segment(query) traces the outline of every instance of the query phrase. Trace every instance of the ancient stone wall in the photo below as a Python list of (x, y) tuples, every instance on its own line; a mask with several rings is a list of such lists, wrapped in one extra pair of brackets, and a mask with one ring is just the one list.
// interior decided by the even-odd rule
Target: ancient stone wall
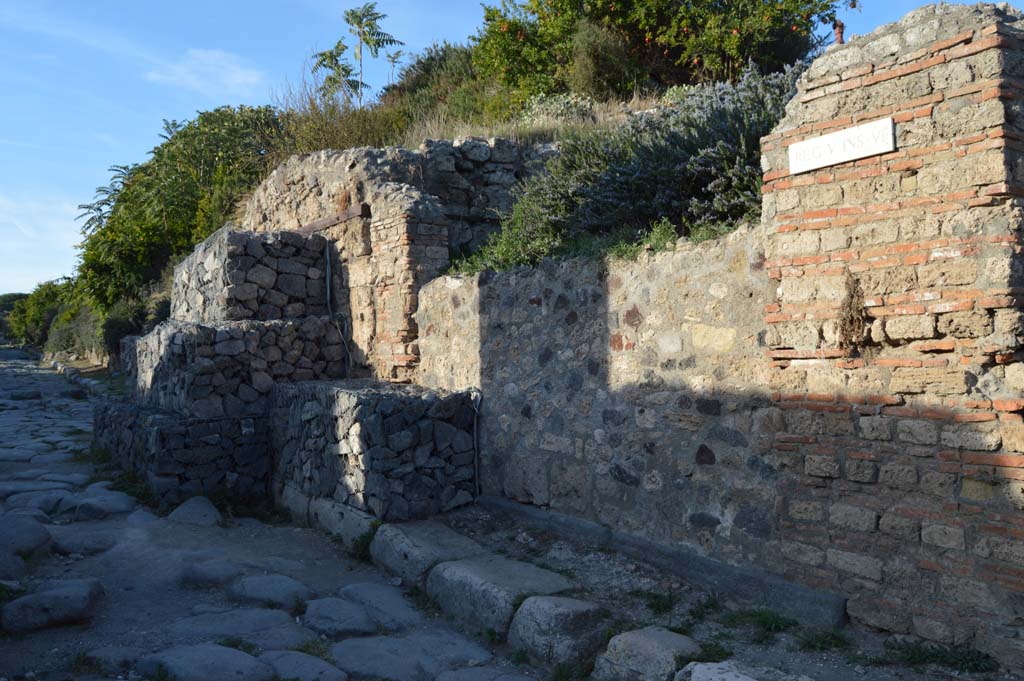
[[(765, 174), (763, 231), (742, 232), (723, 243), (648, 257), (633, 265), (544, 264), (535, 270), (436, 280), (420, 293), (420, 380), (429, 385), (482, 388), (482, 481), (485, 491), (591, 518), (611, 527), (736, 563), (754, 563), (798, 582), (845, 594), (850, 617), (869, 626), (946, 643), (970, 643), (1013, 665), (1024, 665), (1024, 469), (1022, 183), (1020, 14), (1006, 6), (934, 5), (829, 52), (806, 73), (784, 121), (763, 143)], [(789, 146), (843, 129), (857, 146), (855, 126), (892, 117), (894, 150), (846, 162), (827, 160), (844, 146), (821, 152), (817, 171), (790, 173)]]
[(374, 207), (372, 192), (377, 185), (388, 183), (404, 184), (440, 201), (449, 229), (451, 247), (455, 250), (469, 250), (478, 246), (498, 227), (500, 215), (511, 208), (510, 190), (517, 180), (525, 177), (556, 151), (551, 145), (523, 148), (505, 139), (464, 138), (453, 141), (428, 139), (417, 152), (395, 147), (383, 149), (361, 148), (338, 151), (330, 150), (294, 157), (275, 170), (257, 190), (247, 205), (242, 227), (251, 231), (297, 230), (364, 202)]
[(134, 372), (129, 377), (134, 397), (139, 403), (176, 412), (187, 417), (204, 418), (265, 416), (270, 409), (269, 395), (274, 383), (345, 377), (344, 348), (341, 336), (335, 326), (320, 318), (308, 317), (302, 320), (224, 322), (216, 326), (171, 321), (165, 322), (149, 334), (135, 341)]
[[(810, 68), (780, 127), (763, 142), (765, 174), (764, 221), (769, 231), (768, 272), (778, 290), (765, 315), (773, 367), (773, 399), (785, 416), (774, 448), (782, 463), (779, 546), (786, 576), (848, 593), (848, 612), (856, 619), (876, 627), (950, 643), (972, 641), (1005, 660), (1024, 661), (1024, 575), (1019, 571), (1024, 551), (1024, 433), (1021, 392), (1022, 299), (1020, 146), (1020, 15), (1008, 7), (940, 5), (920, 9), (899, 22), (831, 50)], [(895, 151), (796, 175), (790, 174), (787, 156), (790, 144), (889, 116), (895, 123)]]
[(776, 468), (771, 433), (780, 426), (781, 411), (771, 405), (767, 385), (771, 364), (765, 356), (762, 310), (769, 298), (760, 227), (745, 227), (722, 240), (643, 257), (639, 262), (610, 261), (606, 268), (592, 261), (546, 262), (536, 269), (437, 279), (422, 290), (417, 320), (421, 329), (419, 383), (451, 389), (479, 386), (483, 395), (480, 420), (481, 476), (484, 491), (586, 517), (661, 542), (687, 546), (727, 560), (767, 559), (767, 543), (775, 533)]
[(475, 249), (499, 226), (499, 214), (511, 208), (511, 187), (554, 151), (547, 147), (523, 149), (506, 140), (463, 139), (454, 141), (428, 141), (416, 152), (397, 148), (330, 151), (295, 157), (278, 168), (257, 190), (248, 205), (242, 226), (251, 230), (294, 229), (315, 230), (333, 243), (337, 258), (332, 264), (332, 308), (340, 316), (351, 339), (352, 375), (407, 382), (413, 378), (418, 359), (417, 330), (413, 316), (420, 287), (448, 267), (450, 253)]
[(413, 386), (403, 386), (367, 381), (351, 380), (347, 381), (282, 385), (275, 387), (271, 414), (275, 497), (284, 498), (329, 499), (391, 522), (426, 517), (471, 502), (475, 497), (475, 445), (473, 437), (473, 403), (469, 393), (448, 394)]
[(268, 425), (265, 419), (189, 419), (161, 410), (140, 408), (136, 405), (116, 402), (98, 405), (94, 417), (94, 446), (110, 454), (121, 467), (136, 474), (145, 481), (160, 505), (166, 508), (194, 495), (217, 496), (227, 494), (240, 499), (263, 500), (268, 498), (271, 478)]
[(305, 236), (290, 232), (253, 233), (235, 231), (230, 224), (207, 238), (175, 269), (170, 318), (182, 321), (209, 322), (250, 319), (266, 320), (326, 315), (325, 256), (326, 241), (319, 235)]

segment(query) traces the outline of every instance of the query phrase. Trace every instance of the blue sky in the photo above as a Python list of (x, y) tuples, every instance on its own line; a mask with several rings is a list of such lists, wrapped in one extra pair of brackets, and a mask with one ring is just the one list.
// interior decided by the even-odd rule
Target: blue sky
[[(250, 0), (94, 1), (0, 0), (0, 264), (0, 292), (29, 290), (36, 284), (74, 271), (79, 230), (77, 205), (91, 200), (95, 187), (108, 183), (110, 165), (140, 162), (158, 141), (163, 119), (188, 119), (198, 111), (225, 104), (268, 104), (286, 83), (298, 80), (311, 53), (331, 46), (344, 32), (342, 11), (362, 2), (330, 0)], [(462, 42), (481, 24), (482, 10), (477, 0), (416, 1), (412, 0), (379, 0), (379, 9), (389, 15), (383, 27), (407, 43), (406, 51), (419, 51), (436, 41)], [(924, 3), (910, 0), (865, 0), (863, 10), (842, 12), (848, 35), (866, 33)], [(387, 82), (389, 68), (383, 58), (367, 66), (367, 80), (376, 91)]]

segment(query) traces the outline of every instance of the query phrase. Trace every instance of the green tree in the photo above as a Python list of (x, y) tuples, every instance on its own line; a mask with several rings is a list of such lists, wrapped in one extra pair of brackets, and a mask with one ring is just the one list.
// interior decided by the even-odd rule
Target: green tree
[[(720, 0), (637, 0), (633, 2), (595, 2), (591, 0), (502, 0), (501, 6), (485, 6), (484, 24), (475, 37), (475, 61), (481, 73), (533, 95), (567, 88), (575, 51), (579, 55), (580, 41), (575, 38), (584, 22), (613, 33), (624, 50), (633, 82), (620, 83), (620, 89), (651, 83), (666, 85), (737, 79), (749, 61), (766, 71), (777, 71), (814, 51), (823, 41), (814, 31), (823, 23), (832, 24), (840, 7), (858, 7), (858, 0), (731, 0), (727, 3)], [(607, 35), (600, 36), (602, 43), (610, 46)]]
[(397, 50), (386, 54), (386, 59), (390, 65), (389, 81), (389, 85), (393, 84), (396, 69), (401, 60), (405, 56), (405, 52), (401, 50)]
[(6, 320), (9, 329), (13, 336), (22, 342), (39, 347), (43, 346), (46, 342), (51, 324), (65, 299), (69, 297), (74, 285), (72, 280), (66, 278), (41, 283), (27, 296), (16, 300)]
[(161, 144), (154, 148), (147, 162), (131, 166), (114, 166), (111, 184), (98, 189), (95, 203), (82, 205), (84, 222), (79, 278), (83, 293), (104, 313), (120, 300), (140, 298), (147, 284), (157, 279), (171, 258), (188, 252), (199, 241), (221, 226), (230, 216), (239, 197), (267, 174), (269, 153), (281, 134), (280, 119), (271, 107), (223, 107), (205, 112), (188, 122), (165, 121)]
[(360, 79), (354, 77), (354, 68), (350, 62), (343, 57), (348, 48), (340, 39), (332, 49), (314, 54), (313, 74), (325, 73), (319, 87), (319, 93), (326, 99), (341, 95), (346, 103), (350, 103), (353, 97), (358, 97), (361, 103), (362, 91), (369, 86)]
[[(359, 82), (365, 82), (363, 73), (364, 59), (364, 48), (374, 58), (378, 57), (380, 49), (405, 44), (381, 29), (380, 22), (388, 16), (378, 11), (375, 2), (370, 2), (359, 7), (348, 10), (344, 13), (344, 19), (349, 28), (350, 33), (358, 40), (354, 52), (359, 69)], [(358, 92), (358, 104), (362, 108), (362, 88)]]

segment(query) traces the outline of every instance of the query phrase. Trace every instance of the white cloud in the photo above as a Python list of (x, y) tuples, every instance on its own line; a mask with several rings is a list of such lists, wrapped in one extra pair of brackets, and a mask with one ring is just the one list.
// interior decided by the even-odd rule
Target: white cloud
[(237, 96), (246, 96), (254, 94), (265, 83), (265, 75), (262, 71), (246, 66), (241, 58), (236, 54), (216, 49), (189, 49), (179, 60), (162, 64), (145, 74), (146, 79), (153, 82), (184, 88), (210, 97)]
[(80, 239), (80, 225), (74, 220), (80, 211), (73, 202), (60, 197), (49, 200), (43, 198), (23, 199), (0, 195), (0, 261), (5, 265), (0, 270), (0, 292), (30, 291), (37, 283), (72, 274), (76, 261), (76, 245)]

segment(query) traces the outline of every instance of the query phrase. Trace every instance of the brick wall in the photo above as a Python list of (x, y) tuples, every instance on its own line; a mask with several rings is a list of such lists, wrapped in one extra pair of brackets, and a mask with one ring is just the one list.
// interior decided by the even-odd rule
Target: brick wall
[[(777, 283), (776, 299), (765, 307), (774, 398), (785, 418), (774, 447), (781, 460), (779, 546), (785, 576), (848, 593), (850, 616), (869, 625), (950, 643), (973, 641), (1006, 660), (1024, 663), (1024, 466), (1021, 224), (1021, 102), (1019, 16), (992, 5), (923, 7), (898, 23), (834, 49), (813, 64), (778, 131), (763, 140), (768, 276)], [(896, 121), (896, 152), (790, 176), (786, 150), (792, 143), (887, 116)], [(842, 333), (843, 309), (854, 313), (852, 332)]]
[[(778, 129), (762, 141), (765, 176), (762, 230), (743, 231), (715, 245), (687, 246), (631, 264), (545, 263), (533, 270), (434, 280), (420, 293), (420, 382), (447, 388), (481, 387), (482, 482), (486, 491), (596, 520), (607, 526), (737, 564), (754, 564), (795, 581), (847, 595), (849, 616), (862, 624), (937, 641), (975, 645), (1013, 666), (1024, 666), (1024, 263), (1021, 232), (1024, 189), (1024, 87), (1018, 13), (1007, 6), (934, 5), (828, 52), (811, 66)], [(789, 144), (887, 117), (895, 121), (896, 151), (796, 175), (788, 173)]]

